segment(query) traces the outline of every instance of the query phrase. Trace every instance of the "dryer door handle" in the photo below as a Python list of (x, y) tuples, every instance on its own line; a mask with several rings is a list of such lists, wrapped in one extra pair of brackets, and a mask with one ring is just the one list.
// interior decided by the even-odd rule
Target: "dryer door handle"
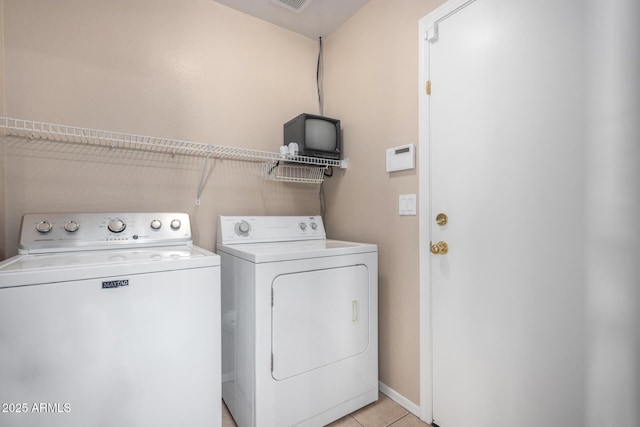
[(355, 299), (353, 300), (352, 301), (352, 323), (354, 323), (354, 324), (359, 322), (359, 299)]

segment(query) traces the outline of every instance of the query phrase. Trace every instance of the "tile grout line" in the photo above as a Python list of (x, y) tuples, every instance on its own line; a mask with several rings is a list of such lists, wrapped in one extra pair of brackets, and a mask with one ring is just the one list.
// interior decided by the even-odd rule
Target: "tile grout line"
[[(413, 414), (410, 412), (407, 413), (396, 420), (386, 426), (387, 427), (393, 427), (393, 425), (397, 423), (402, 419), (411, 415)], [(424, 421), (420, 420), (419, 421), (425, 424), (423, 425), (426, 427), (431, 427), (431, 424), (424, 423)]]
[(359, 425), (363, 427), (366, 427), (361, 423), (354, 417), (352, 416), (354, 415), (349, 414), (348, 416), (352, 419)]
[(399, 421), (410, 414), (410, 412), (408, 412), (403, 415), (387, 424), (386, 423), (386, 427), (387, 427), (391, 426)]

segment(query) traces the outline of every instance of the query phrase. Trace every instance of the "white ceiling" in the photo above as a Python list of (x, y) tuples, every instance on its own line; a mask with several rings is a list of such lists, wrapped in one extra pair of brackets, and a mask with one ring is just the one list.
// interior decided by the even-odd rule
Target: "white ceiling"
[[(303, 5), (296, 11), (281, 5), (281, 0), (214, 0), (219, 3), (303, 35), (315, 39), (319, 37), (325, 38), (340, 26), (369, 0), (300, 0), (296, 2)], [(283, 0), (286, 4), (289, 0)]]

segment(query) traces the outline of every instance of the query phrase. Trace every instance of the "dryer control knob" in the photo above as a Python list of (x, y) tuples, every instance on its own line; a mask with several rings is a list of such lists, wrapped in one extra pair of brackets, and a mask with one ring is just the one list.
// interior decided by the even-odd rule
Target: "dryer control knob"
[(177, 230), (180, 229), (181, 225), (181, 221), (177, 219), (175, 219), (171, 221), (170, 226), (173, 230)]
[(307, 227), (307, 224), (303, 222), (302, 221), (299, 225), (300, 229), (303, 231), (305, 231)]
[(242, 236), (248, 236), (251, 228), (249, 223), (245, 221), (241, 221), (241, 222), (235, 224), (235, 231), (237, 235)]
[(318, 227), (317, 223), (313, 222), (311, 224), (311, 228), (314, 230), (316, 230)]
[(71, 220), (64, 224), (64, 229), (69, 232), (76, 232), (79, 228), (80, 226), (78, 222), (76, 221)]
[(155, 219), (151, 221), (150, 226), (152, 229), (157, 230), (161, 228), (162, 224), (160, 220)]
[(52, 227), (51, 223), (47, 221), (42, 221), (37, 224), (36, 225), (36, 230), (41, 233), (48, 233), (50, 230), (51, 232)]
[(118, 233), (119, 233), (125, 230), (126, 226), (125, 222), (120, 219), (116, 218), (115, 219), (111, 219), (108, 224), (108, 228), (111, 232)]

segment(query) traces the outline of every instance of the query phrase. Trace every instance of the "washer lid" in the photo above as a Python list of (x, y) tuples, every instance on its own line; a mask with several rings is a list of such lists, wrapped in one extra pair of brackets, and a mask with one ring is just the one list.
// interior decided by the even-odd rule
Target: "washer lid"
[(313, 240), (309, 241), (245, 244), (225, 245), (219, 243), (217, 249), (218, 253), (226, 253), (246, 260), (255, 263), (260, 263), (304, 259), (355, 254), (364, 253), (377, 252), (377, 245), (373, 244), (361, 243), (333, 240)]
[(170, 271), (216, 266), (220, 266), (220, 256), (198, 247), (182, 245), (165, 247), (112, 250), (102, 250), (69, 252), (49, 254), (17, 255), (0, 263), (0, 288), (38, 284), (51, 283), (92, 278)]

